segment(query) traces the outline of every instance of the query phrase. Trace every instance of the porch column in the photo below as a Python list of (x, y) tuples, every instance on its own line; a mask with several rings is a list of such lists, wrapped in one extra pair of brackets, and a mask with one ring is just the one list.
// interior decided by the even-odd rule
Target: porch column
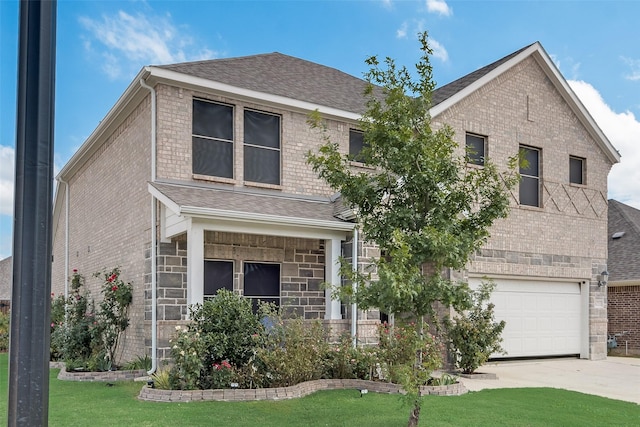
[(341, 254), (341, 239), (325, 239), (325, 281), (332, 286), (325, 288), (325, 299), (326, 303), (325, 314), (325, 319), (342, 319), (340, 299), (332, 299), (332, 295), (333, 289), (340, 286), (341, 282), (339, 258)]
[(187, 305), (198, 304), (203, 304), (204, 278), (204, 226), (191, 218), (187, 227)]

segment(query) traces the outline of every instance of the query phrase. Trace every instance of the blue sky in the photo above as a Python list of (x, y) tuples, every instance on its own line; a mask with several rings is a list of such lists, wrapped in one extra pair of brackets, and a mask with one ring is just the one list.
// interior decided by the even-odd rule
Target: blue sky
[[(637, 21), (640, 14), (640, 1), (481, 1), (430, 0), (324, 1), (72, 1), (58, 0), (58, 10), (55, 133), (55, 168), (57, 172), (90, 134), (143, 65), (240, 56), (277, 51), (333, 67), (360, 77), (366, 69), (363, 59), (372, 54), (392, 57), (400, 64), (411, 66), (419, 57), (417, 31), (428, 30), (435, 51), (432, 60), (436, 83), (442, 85), (536, 41), (540, 41), (601, 128), (622, 155), (622, 162), (614, 167), (609, 179), (609, 197), (640, 208), (640, 29)], [(11, 236), (15, 146), (15, 121), (19, 2), (11, 0), (0, 0), (0, 260), (11, 254), (12, 240)]]

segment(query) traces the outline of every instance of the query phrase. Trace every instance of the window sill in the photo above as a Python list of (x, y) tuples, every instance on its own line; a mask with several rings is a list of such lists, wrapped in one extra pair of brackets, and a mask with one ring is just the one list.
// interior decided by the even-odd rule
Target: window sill
[(586, 184), (570, 183), (569, 184), (570, 187), (583, 188), (587, 188), (587, 186)]
[(195, 180), (214, 182), (218, 183), (231, 184), (236, 184), (236, 180), (231, 178), (218, 177), (214, 176), (205, 175), (197, 174), (192, 174), (192, 178)]
[(535, 206), (518, 204), (518, 207), (521, 209), (535, 211), (544, 211), (544, 208), (539, 206)]
[(361, 162), (353, 161), (349, 161), (349, 165), (355, 167), (364, 169), (375, 170), (376, 168), (367, 164)]
[(250, 187), (260, 188), (276, 190), (282, 190), (282, 186), (278, 185), (262, 183), (257, 182), (245, 181), (244, 184), (245, 186)]

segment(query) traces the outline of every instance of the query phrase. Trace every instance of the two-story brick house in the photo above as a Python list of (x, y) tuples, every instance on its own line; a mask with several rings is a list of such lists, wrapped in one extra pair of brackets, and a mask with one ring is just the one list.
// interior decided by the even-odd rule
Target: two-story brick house
[[(53, 292), (63, 292), (68, 274), (74, 267), (87, 274), (101, 267), (121, 266), (125, 279), (135, 282), (134, 305), (124, 351), (125, 360), (150, 350), (161, 358), (167, 356), (168, 340), (175, 326), (188, 320), (188, 306), (202, 301), (223, 286), (249, 298), (273, 301), (307, 319), (320, 319), (336, 329), (349, 330), (351, 309), (334, 300), (321, 283), (341, 284), (336, 261), (341, 254), (365, 263), (377, 250), (359, 241), (347, 210), (305, 162), (305, 154), (321, 145), (320, 135), (307, 126), (308, 113), (317, 109), (325, 117), (329, 136), (346, 152), (357, 150), (361, 140), (356, 121), (364, 110), (364, 81), (331, 68), (281, 54), (271, 54), (143, 68), (99, 126), (60, 172), (54, 210)], [(606, 269), (607, 174), (619, 156), (562, 77), (542, 47), (536, 43), (436, 90), (431, 114), (435, 128), (445, 122), (454, 128), (461, 151), (469, 144), (480, 154), (471, 161), (480, 168), (486, 155), (503, 168), (508, 158), (523, 149), (531, 165), (513, 196), (511, 215), (493, 226), (492, 237), (463, 272), (450, 272), (468, 277), (473, 286), (486, 274), (498, 283), (495, 299), (499, 315), (508, 321), (504, 344), (512, 357), (570, 354), (597, 359), (606, 356), (606, 292), (598, 287), (598, 273)], [(360, 313), (352, 327), (365, 342), (378, 318), (377, 313)], [(95, 295), (98, 284), (87, 280)]]

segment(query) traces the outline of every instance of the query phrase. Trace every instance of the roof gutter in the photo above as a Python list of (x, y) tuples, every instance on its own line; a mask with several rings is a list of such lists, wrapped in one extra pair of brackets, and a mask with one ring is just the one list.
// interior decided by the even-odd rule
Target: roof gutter
[[(151, 261), (151, 310), (152, 314), (151, 325), (151, 355), (152, 365), (150, 369), (147, 373), (149, 375), (153, 374), (157, 369), (157, 232), (156, 228), (157, 224), (157, 202), (155, 196), (151, 193), (151, 219), (150, 217), (151, 243), (150, 253)], [(143, 77), (140, 77), (139, 82), (142, 87), (150, 91), (151, 99), (151, 182), (155, 182), (156, 178), (156, 150), (157, 142), (156, 138), (157, 130), (156, 112), (157, 100), (157, 95), (155, 89), (151, 86), (147, 85)]]

